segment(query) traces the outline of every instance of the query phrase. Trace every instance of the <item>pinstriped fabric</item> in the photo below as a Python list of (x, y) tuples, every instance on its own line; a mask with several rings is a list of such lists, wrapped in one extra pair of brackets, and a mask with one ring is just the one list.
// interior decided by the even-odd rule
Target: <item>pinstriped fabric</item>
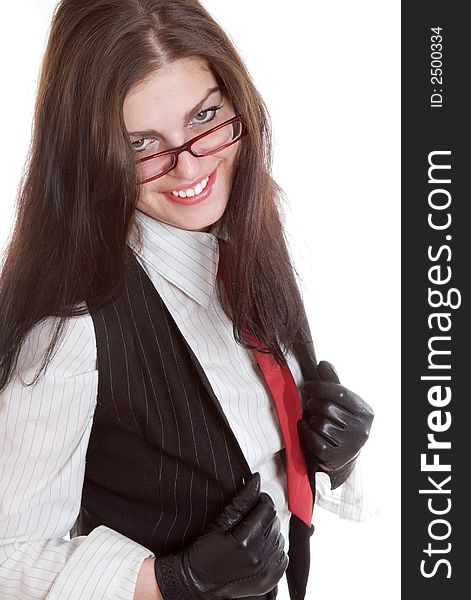
[[(231, 500), (250, 470), (217, 400), (209, 395), (210, 389), (199, 364), (174, 322), (168, 310), (138, 262), (133, 261), (123, 291), (115, 301), (92, 315), (96, 332), (99, 379), (97, 405), (87, 453), (87, 461), (80, 513), (72, 535), (88, 535), (102, 525), (118, 531), (153, 551), (157, 557), (166, 555), (179, 549), (206, 530), (208, 525)], [(271, 600), (274, 594), (270, 593), (265, 598)]]
[[(140, 262), (204, 370), (215, 396), (219, 399), (224, 412), (252, 471), (259, 471), (261, 475), (262, 489), (273, 498), (281, 524), (281, 528), (288, 551), (290, 513), (287, 506), (284, 444), (271, 395), (252, 353), (236, 344), (233, 337), (232, 324), (223, 311), (216, 291), (216, 278), (219, 256), (218, 240), (214, 233), (186, 231), (158, 222), (137, 210), (137, 224), (144, 240), (144, 248), (139, 253)], [(287, 357), (298, 387), (304, 380), (298, 362), (292, 354)]]
[[(85, 461), (96, 405), (98, 381), (96, 338), (92, 317), (87, 314), (68, 320), (59, 346), (44, 377), (34, 386), (26, 387), (25, 383), (31, 380), (47, 346), (54, 319), (46, 319), (31, 330), (20, 355), (18, 374), (0, 396), (0, 598), (7, 600), (49, 599), (132, 600), (138, 572), (144, 558), (153, 555), (152, 551), (117, 530), (101, 525), (86, 535), (65, 540), (79, 512), (85, 472)], [(189, 342), (187, 350), (194, 355), (207, 373), (207, 381), (217, 395), (226, 416), (218, 421), (220, 430), (226, 422), (238, 436), (251, 468), (259, 466), (266, 490), (279, 504), (283, 499), (278, 490), (283, 487), (283, 465), (275, 461), (266, 469), (257, 458), (260, 447), (250, 448), (253, 432), (245, 433), (237, 428), (237, 423), (267, 422), (260, 414), (254, 419), (244, 413), (253, 405), (234, 393), (234, 386), (246, 386), (247, 382), (234, 380), (234, 372), (221, 373), (225, 362), (232, 362), (256, 381), (248, 384), (250, 391), (260, 384), (260, 377), (252, 365), (240, 361), (237, 347), (235, 357), (226, 340), (212, 336), (207, 339), (207, 322), (191, 308), (199, 299), (211, 303), (204, 275), (200, 276), (199, 257), (204, 262), (203, 272), (215, 272), (217, 261), (211, 246), (200, 248), (191, 256), (192, 246), (178, 256), (178, 264), (190, 259), (191, 267), (183, 273), (195, 283), (189, 295), (178, 287), (179, 280), (171, 283), (155, 268), (153, 255), (159, 244), (150, 230), (145, 233), (145, 247), (138, 259), (174, 318), (174, 311), (180, 311), (183, 317), (177, 325)], [(355, 471), (343, 486), (332, 492), (326, 484), (317, 486), (317, 503), (345, 518), (361, 520), (371, 513), (357, 466)], [(153, 401), (145, 383), (157, 394), (143, 368), (136, 374), (144, 391), (142, 415), (134, 415), (128, 399), (127, 420), (118, 421), (118, 407), (110, 402), (109, 413), (96, 416), (114, 421), (126, 429), (131, 440), (139, 431), (149, 438), (151, 428), (159, 424), (159, 404), (153, 404), (153, 419), (149, 419)], [(231, 441), (223, 438), (221, 447), (208, 449), (214, 471), (218, 452), (230, 453)], [(203, 522), (208, 520), (206, 509), (211, 488), (209, 480), (202, 489)], [(298, 386), (302, 378), (299, 363), (289, 355), (288, 360)], [(152, 468), (160, 481), (162, 460), (159, 451), (153, 457)], [(206, 395), (198, 392), (191, 405), (201, 412)], [(231, 487), (235, 488), (238, 473), (229, 465), (228, 479)], [(154, 536), (162, 525), (163, 516), (157, 513), (152, 526)], [(211, 313), (217, 328), (223, 331), (216, 304)], [(117, 337), (107, 342), (110, 346), (123, 339), (117, 322)], [(190, 494), (197, 483), (190, 474), (187, 488)], [(195, 507), (189, 506), (188, 523), (194, 523)], [(228, 347), (212, 352), (210, 342)], [(129, 519), (140, 520), (139, 511), (130, 511)], [(183, 540), (190, 537), (190, 526), (181, 531)], [(198, 452), (194, 464), (195, 469), (202, 468)], [(118, 480), (122, 472), (116, 468), (112, 473)], [(171, 246), (166, 255), (171, 266)], [(161, 435), (170, 435), (162, 425)], [(126, 444), (128, 437), (123, 435), (122, 444)], [(119, 383), (113, 381), (113, 392)], [(187, 430), (192, 439), (191, 424)], [(203, 420), (205, 431), (210, 426)]]
[(32, 329), (20, 352), (17, 373), (0, 397), (0, 599), (5, 600), (25, 600), (44, 598), (51, 600), (77, 599), (90, 600), (132, 600), (137, 574), (144, 558), (152, 555), (150, 550), (104, 526), (86, 538), (65, 539), (79, 511), (85, 464), (85, 456), (95, 408), (98, 373), (96, 369), (96, 351), (92, 321), (89, 315), (68, 319), (58, 347), (44, 376), (33, 386), (26, 386), (32, 379), (42, 359), (55, 323), (53, 318), (45, 319)]
[[(183, 396), (188, 414), (191, 431), (191, 439), (195, 456), (197, 467), (202, 468), (199, 455), (198, 447), (201, 441), (197, 440), (198, 434), (198, 423), (194, 423), (192, 416), (192, 404), (197, 400), (204, 427), (204, 432), (210, 450), (212, 466), (217, 480), (221, 479), (218, 469), (215, 450), (208, 424), (208, 419), (205, 413), (201, 389), (196, 387), (196, 398), (191, 398), (191, 390), (187, 390), (184, 383), (185, 379), (180, 361), (178, 359), (177, 351), (171, 335), (171, 330), (174, 326), (174, 322), (170, 323), (170, 316), (167, 311), (163, 310), (165, 321), (166, 330), (169, 336), (172, 352), (170, 359), (171, 368), (177, 371), (183, 390)], [(155, 317), (152, 318), (144, 287), (143, 274), (142, 270), (138, 269), (140, 289), (154, 338), (158, 344), (161, 361), (163, 356), (155, 323)], [(224, 443), (224, 452), (231, 477), (232, 488), (231, 493), (235, 492), (237, 486), (227, 441), (225, 429), (222, 425), (221, 415), (217, 415)], [(203, 517), (204, 529), (208, 516), (208, 480), (205, 484), (205, 499)], [(190, 516), (183, 537), (184, 542), (193, 516), (193, 505), (190, 501)], [(191, 375), (194, 381), (198, 380), (198, 375), (193, 364), (191, 364)], [(129, 311), (133, 314), (128, 288), (126, 288)], [(220, 498), (219, 513), (225, 504), (222, 492)], [(194, 471), (191, 472), (190, 499), (193, 486)], [(177, 434), (179, 435), (179, 429), (175, 411), (174, 412)], [(179, 436), (179, 453), (182, 459), (181, 440)], [(160, 308), (165, 308), (159, 296)], [(157, 524), (153, 530), (153, 535), (156, 535)], [(169, 388), (168, 377), (166, 377), (167, 389)], [(179, 402), (179, 398), (174, 398), (174, 402)], [(177, 499), (175, 494), (174, 501), (177, 506)], [(137, 330), (137, 324), (133, 318), (134, 324)]]
[(250, 472), (237, 446), (237, 440), (228, 438), (229, 429), (222, 413), (208, 396), (208, 389), (202, 382), (183, 338), (166, 307), (136, 261), (122, 293), (116, 301), (93, 315), (97, 341), (99, 379), (97, 405), (87, 453), (87, 464), (82, 499), (82, 508), (74, 534), (85, 535), (102, 524), (118, 531), (152, 550), (158, 556), (174, 551), (204, 531), (210, 519), (214, 518), (232, 498), (242, 482), (242, 477)]
[[(215, 285), (218, 262), (218, 242), (216, 236), (225, 237), (215, 224), (208, 232), (195, 232), (179, 229), (153, 219), (140, 211), (136, 211), (136, 220), (145, 244), (138, 254), (139, 261), (202, 366), (236, 436), (252, 471), (260, 470), (263, 488), (274, 499), (288, 550), (289, 546), (288, 534), (290, 514), (287, 507), (286, 491), (286, 475), (282, 437), (268, 389), (252, 354), (236, 344), (232, 334), (232, 324), (223, 311), (215, 291)], [(320, 474), (316, 494), (316, 503), (343, 518), (360, 521), (377, 514), (378, 509), (367, 492), (360, 456), (352, 476), (336, 490), (330, 490), (328, 479)], [(292, 353), (285, 356), (299, 390), (308, 375), (302, 373), (300, 363)]]

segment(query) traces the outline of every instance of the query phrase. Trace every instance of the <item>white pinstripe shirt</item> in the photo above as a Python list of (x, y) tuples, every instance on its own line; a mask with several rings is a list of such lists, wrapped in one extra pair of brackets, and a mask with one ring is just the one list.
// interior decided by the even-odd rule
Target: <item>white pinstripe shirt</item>
[[(147, 548), (105, 526), (98, 527), (88, 535), (67, 539), (79, 511), (85, 470), (85, 460), (97, 397), (96, 341), (92, 317), (87, 315), (68, 319), (59, 345), (43, 377), (33, 386), (28, 386), (48, 344), (54, 320), (47, 318), (32, 329), (20, 353), (17, 374), (0, 397), (0, 599), (5, 600), (47, 599), (52, 600), (132, 600), (137, 576), (143, 560), (154, 555)], [(286, 494), (286, 471), (280, 452), (284, 446), (273, 402), (252, 353), (235, 343), (231, 324), (220, 306), (215, 289), (218, 260), (218, 241), (213, 233), (185, 231), (159, 222), (137, 210), (137, 222), (143, 231), (144, 247), (137, 257), (203, 367), (252, 471), (260, 471), (263, 490), (273, 498), (280, 521), (287, 552), (289, 517)], [(360, 469), (356, 467), (349, 479), (334, 491), (330, 491), (327, 476), (317, 475), (317, 504), (347, 519), (362, 520), (372, 512), (363, 493)], [(287, 358), (298, 388), (302, 383), (301, 369), (294, 355)]]

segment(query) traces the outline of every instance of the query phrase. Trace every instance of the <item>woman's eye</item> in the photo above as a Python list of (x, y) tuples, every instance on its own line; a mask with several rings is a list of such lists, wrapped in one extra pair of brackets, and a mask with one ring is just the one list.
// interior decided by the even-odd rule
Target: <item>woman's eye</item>
[(154, 139), (156, 138), (142, 138), (133, 142), (132, 143), (133, 148), (138, 152), (142, 152), (150, 149), (151, 148), (155, 147), (157, 140)]
[(203, 111), (200, 111), (195, 117), (196, 120), (201, 121), (206, 121), (207, 119), (208, 114), (211, 112), (215, 112), (214, 109), (207, 109)]
[(211, 121), (216, 117), (217, 111), (221, 109), (223, 105), (221, 105), (208, 108), (208, 109), (203, 110), (196, 114), (194, 118), (197, 122), (197, 124), (203, 124), (207, 123)]

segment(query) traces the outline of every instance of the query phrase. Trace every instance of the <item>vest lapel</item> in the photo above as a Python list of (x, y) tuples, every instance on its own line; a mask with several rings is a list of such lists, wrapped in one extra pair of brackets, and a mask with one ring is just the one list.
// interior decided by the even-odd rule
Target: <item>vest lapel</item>
[[(201, 380), (214, 404), (226, 426), (228, 433), (232, 440), (232, 447), (237, 450), (239, 460), (244, 473), (244, 480), (250, 477), (251, 471), (244, 454), (224, 412), (218, 399), (215, 394), (209, 381), (198, 359), (182, 334), (182, 339), (187, 349), (197, 373)], [(178, 329), (177, 325), (174, 326)]]

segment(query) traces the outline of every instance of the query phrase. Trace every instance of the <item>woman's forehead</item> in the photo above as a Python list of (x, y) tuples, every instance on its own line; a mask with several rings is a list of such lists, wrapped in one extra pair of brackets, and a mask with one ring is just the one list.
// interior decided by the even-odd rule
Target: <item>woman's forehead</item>
[(123, 108), (124, 118), (128, 131), (136, 131), (146, 129), (150, 125), (149, 121), (159, 121), (153, 125), (162, 127), (181, 124), (188, 112), (207, 97), (220, 96), (216, 79), (205, 61), (199, 58), (191, 57), (165, 64), (160, 68), (154, 71), (143, 81), (130, 90), (125, 99)]

